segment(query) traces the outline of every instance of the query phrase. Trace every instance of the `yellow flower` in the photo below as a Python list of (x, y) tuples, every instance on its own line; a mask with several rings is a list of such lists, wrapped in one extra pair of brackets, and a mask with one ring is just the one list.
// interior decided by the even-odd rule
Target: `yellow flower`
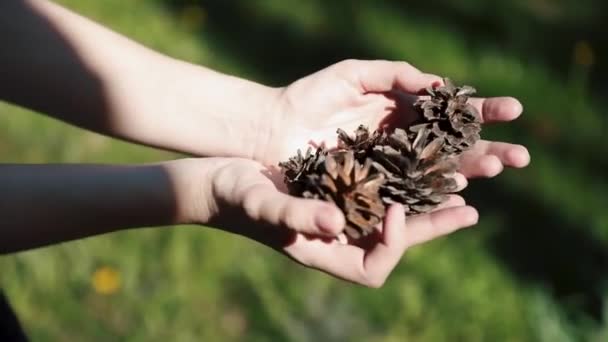
[(112, 267), (108, 266), (104, 266), (97, 269), (92, 276), (92, 285), (95, 291), (96, 292), (103, 295), (110, 295), (116, 293), (120, 289), (121, 285), (121, 278), (120, 274), (118, 270)]
[(574, 59), (575, 63), (582, 66), (589, 67), (594, 64), (595, 58), (594, 52), (589, 42), (583, 40), (577, 42), (574, 47)]

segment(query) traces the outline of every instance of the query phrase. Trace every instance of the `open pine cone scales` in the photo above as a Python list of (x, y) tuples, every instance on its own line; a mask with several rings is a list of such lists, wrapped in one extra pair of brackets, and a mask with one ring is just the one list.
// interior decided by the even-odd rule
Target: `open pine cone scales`
[[(354, 156), (354, 151), (339, 151), (328, 153), (318, 149), (317, 154), (307, 153), (308, 158), (301, 158), (301, 153), (287, 163), (282, 164), (285, 172), (290, 193), (307, 198), (320, 199), (335, 203), (345, 214), (347, 225), (345, 229), (347, 235), (355, 239), (370, 234), (385, 216), (385, 206), (380, 196), (379, 189), (385, 181), (385, 175), (372, 169), (372, 160), (368, 159), (362, 164), (357, 161)], [(308, 174), (296, 173), (301, 169), (308, 170)], [(291, 179), (289, 175), (297, 175), (301, 178)]]
[(316, 173), (325, 160), (327, 152), (322, 149), (317, 149), (315, 153), (312, 152), (312, 148), (309, 148), (304, 156), (300, 150), (298, 150), (296, 155), (292, 157), (286, 162), (279, 163), (279, 167), (281, 168), (290, 193), (291, 195), (301, 196), (306, 189), (306, 185), (308, 181), (308, 176)]
[(354, 151), (356, 159), (363, 163), (372, 148), (383, 138), (379, 131), (375, 131), (372, 133), (364, 126), (359, 126), (355, 132), (354, 137), (351, 137), (348, 133), (341, 129), (337, 129), (338, 139), (338, 149), (343, 150), (350, 150)]
[(317, 149), (314, 154), (310, 148), (304, 155), (300, 151), (286, 162), (280, 164), (290, 193), (297, 196), (319, 199), (335, 203), (344, 213), (347, 221), (345, 232), (351, 239), (357, 239), (373, 232), (376, 226), (382, 222), (387, 208), (394, 203), (402, 203), (408, 215), (428, 212), (447, 199), (447, 195), (458, 191), (458, 186), (454, 176), (458, 168), (458, 156), (473, 146), (480, 137), (481, 117), (477, 110), (466, 101), (476, 91), (470, 86), (456, 87), (446, 78), (444, 86), (426, 89), (431, 98), (417, 101), (413, 105), (419, 116), (412, 125), (404, 129), (370, 131), (362, 125), (351, 135), (341, 129), (337, 130), (338, 146), (336, 150)]
[(423, 128), (431, 130), (433, 137), (439, 137), (444, 139), (446, 143), (443, 147), (443, 152), (450, 154), (458, 154), (471, 148), (480, 137), (481, 125), (481, 116), (474, 106), (467, 102), (470, 96), (476, 93), (475, 89), (469, 86), (457, 87), (448, 78), (444, 79), (445, 86), (426, 89), (431, 99), (422, 99), (415, 102), (414, 107), (420, 115), (419, 120), (409, 128), (409, 135), (412, 137), (416, 135), (418, 130)]
[(387, 180), (381, 188), (381, 195), (385, 204), (400, 203), (405, 205), (406, 213), (413, 214), (428, 212), (446, 199), (447, 194), (457, 191), (457, 183), (453, 177), (458, 167), (456, 160), (440, 153), (444, 144), (442, 138), (436, 138), (429, 143), (430, 130), (421, 128), (412, 142), (404, 130), (397, 129), (385, 139), (382, 144), (375, 146), (373, 150), (374, 167), (386, 176)]

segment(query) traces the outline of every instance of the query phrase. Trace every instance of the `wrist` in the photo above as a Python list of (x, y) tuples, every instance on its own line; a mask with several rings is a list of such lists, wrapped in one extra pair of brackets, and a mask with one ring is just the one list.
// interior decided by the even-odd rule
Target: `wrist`
[(199, 66), (176, 60), (166, 58), (160, 73), (159, 87), (151, 98), (161, 99), (155, 110), (158, 116), (168, 118), (167, 126), (174, 128), (168, 130), (166, 125), (160, 134), (165, 136), (164, 146), (171, 149), (199, 156), (230, 157), (239, 157), (263, 161), (270, 137), (276, 129), (275, 124), (278, 120), (277, 105), (281, 90), (236, 77), (219, 73)]
[(214, 210), (214, 205), (211, 195), (211, 175), (213, 172), (209, 164), (213, 164), (206, 159), (187, 158), (172, 161), (165, 163), (164, 167), (172, 184), (173, 194), (175, 201), (175, 220), (174, 224), (202, 224), (206, 222), (212, 214)]

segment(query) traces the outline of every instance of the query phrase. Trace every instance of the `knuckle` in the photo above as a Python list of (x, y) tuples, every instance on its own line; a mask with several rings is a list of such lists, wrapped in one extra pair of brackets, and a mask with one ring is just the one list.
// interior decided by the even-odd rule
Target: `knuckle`
[(369, 288), (377, 289), (382, 287), (386, 281), (387, 275), (380, 274), (377, 272), (369, 272), (362, 266), (359, 270), (359, 274), (358, 278), (360, 279), (359, 283)]
[(431, 214), (428, 220), (428, 225), (429, 229), (427, 230), (429, 233), (429, 239), (433, 239), (441, 235), (441, 232), (446, 229), (445, 228), (438, 216), (432, 215)]
[(247, 216), (256, 221), (261, 219), (260, 203), (260, 199), (259, 192), (261, 185), (255, 185), (248, 188), (241, 193), (242, 202), (242, 206)]
[(299, 217), (300, 208), (299, 210), (298, 207), (293, 201), (289, 201), (283, 208), (280, 213), (279, 219), (281, 224), (290, 229), (299, 230), (300, 226)]
[(385, 283), (386, 279), (386, 277), (380, 277), (376, 276), (374, 277), (370, 277), (366, 279), (365, 285), (370, 288), (374, 289), (378, 289), (382, 287)]
[(359, 65), (361, 61), (356, 59), (346, 59), (341, 61), (336, 65), (343, 69), (348, 69), (355, 68)]
[(304, 266), (309, 268), (318, 269), (318, 267), (312, 255), (305, 254), (304, 255), (297, 258), (298, 262)]
[(412, 72), (419, 71), (419, 70), (409, 63), (404, 61), (393, 61), (395, 62), (391, 62), (393, 66), (396, 71), (398, 70), (399, 74), (411, 74)]
[(220, 198), (226, 201), (230, 204), (235, 204), (238, 198), (235, 193), (235, 186), (234, 182), (235, 174), (234, 169), (230, 163), (227, 163), (220, 166), (212, 172), (210, 176), (211, 180), (211, 184), (212, 192), (214, 197)]
[(402, 69), (411, 69), (415, 68), (409, 63), (404, 61), (399, 61), (395, 62), (398, 67)]
[(527, 152), (527, 148), (523, 145), (519, 144), (514, 144), (514, 148), (520, 150), (522, 152)]

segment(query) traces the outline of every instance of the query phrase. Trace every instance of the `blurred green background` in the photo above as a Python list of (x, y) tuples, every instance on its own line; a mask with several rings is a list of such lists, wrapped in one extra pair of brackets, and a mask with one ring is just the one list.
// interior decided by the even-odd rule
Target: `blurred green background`
[[(601, 0), (527, 0), (493, 1), (471, 0), (384, 1), (188, 0), (59, 0), (64, 5), (146, 45), (170, 55), (271, 85), (282, 85), (345, 58), (377, 58), (406, 60), (422, 69), (476, 86), (482, 96), (513, 95), (520, 99), (527, 110), (515, 124), (487, 127), (484, 137), (526, 143), (534, 160), (526, 171), (507, 171), (499, 179), (475, 181), (465, 193), (469, 201), (480, 209), (482, 219), (476, 228), (412, 249), (382, 289), (372, 290), (350, 285), (296, 265), (273, 252), (243, 239), (193, 226), (118, 233), (0, 258), (0, 282), (33, 341), (284, 341), (608, 341), (608, 155), (608, 120), (604, 112), (608, 90), (608, 3)], [(89, 162), (132, 163), (175, 158), (172, 154), (126, 144), (66, 126), (55, 121), (0, 103), (0, 156), (4, 162)]]

